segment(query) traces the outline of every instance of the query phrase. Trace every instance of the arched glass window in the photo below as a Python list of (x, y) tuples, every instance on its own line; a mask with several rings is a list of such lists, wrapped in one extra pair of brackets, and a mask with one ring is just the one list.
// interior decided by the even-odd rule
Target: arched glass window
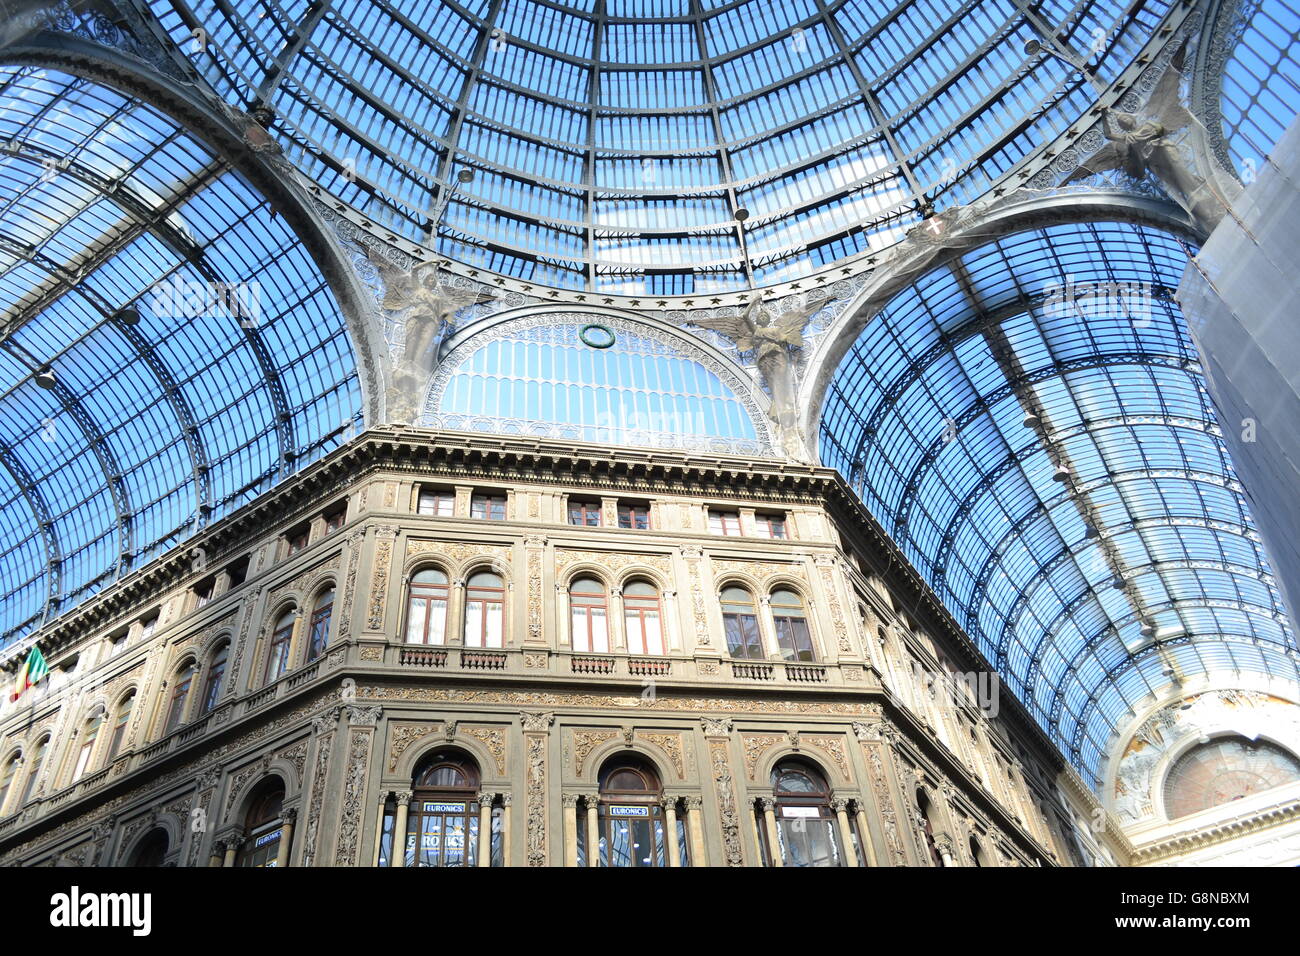
[(758, 622), (752, 595), (745, 588), (733, 586), (723, 589), (721, 596), (724, 626), (729, 653), (733, 659), (763, 660), (764, 656)]
[(243, 867), (276, 867), (283, 830), (283, 805), (285, 790), (282, 782), (274, 778), (262, 786), (252, 800), (245, 818), (247, 837), (241, 847), (236, 865)]
[(570, 585), (569, 594), (571, 618), (571, 639), (573, 650), (577, 652), (596, 652), (605, 653), (609, 651), (608, 628), (608, 601), (605, 585), (595, 578), (579, 578)]
[(830, 805), (830, 789), (823, 775), (812, 766), (796, 761), (784, 761), (774, 768), (771, 775), (779, 850), (784, 866), (807, 867), (833, 867), (845, 865), (836, 828), (835, 815)]
[(0, 814), (4, 813), (7, 799), (20, 765), (21, 758), (20, 754), (14, 754), (5, 766), (3, 773), (0, 777)]
[(811, 661), (815, 659), (807, 619), (802, 600), (794, 591), (782, 589), (772, 592), (770, 602), (777, 642), (784, 659), (788, 661)]
[(286, 671), (296, 615), (294, 610), (290, 609), (282, 614), (276, 622), (269, 641), (263, 677), (263, 685), (268, 684), (278, 678)]
[(437, 568), (425, 568), (415, 573), (410, 580), (406, 632), (406, 642), (411, 643), (440, 645), (445, 643), (449, 595), (447, 574)]
[(223, 642), (213, 654), (209, 662), (204, 683), (204, 687), (200, 714), (207, 714), (215, 707), (220, 697), (229, 654), (229, 642)]
[(657, 775), (649, 765), (633, 758), (614, 758), (603, 767), (599, 775), (600, 800), (598, 813), (600, 865), (612, 867), (667, 867), (666, 835), (662, 805), (662, 789)]
[(101, 709), (86, 722), (82, 736), (71, 778), (69, 784), (74, 783), (82, 777), (89, 769), (97, 738), (103, 722), (104, 716)]
[(321, 656), (327, 645), (334, 601), (334, 588), (330, 587), (318, 596), (314, 605), (310, 621), (308, 644), (306, 654), (306, 662), (310, 662)]
[(35, 790), (36, 786), (50, 742), (50, 737), (44, 737), (35, 749), (28, 771), (23, 791), (17, 807), (25, 805), (31, 798)]
[(133, 690), (119, 705), (113, 727), (106, 762), (111, 762), (117, 755), (125, 739), (135, 698), (135, 693)]
[(186, 705), (190, 691), (195, 668), (194, 660), (190, 660), (177, 671), (173, 679), (170, 700), (164, 729), (164, 733), (169, 733), (180, 725), (184, 718)]
[(170, 842), (166, 831), (159, 826), (148, 834), (137, 846), (132, 855), (129, 865), (135, 867), (142, 867), (153, 868), (162, 867), (170, 847)]
[(479, 818), (476, 805), (480, 776), (475, 762), (457, 752), (440, 751), (423, 760), (413, 779), (414, 794), (408, 817), (405, 852), (405, 866), (471, 866), (477, 862)]
[(645, 581), (636, 581), (628, 583), (623, 592), (623, 600), (628, 652), (632, 654), (649, 655), (664, 655), (664, 641), (662, 627), (662, 616), (659, 592), (655, 586)]
[(466, 590), (466, 601), (464, 643), (466, 647), (485, 647), (498, 648), (504, 645), (504, 585), (501, 577), (492, 572), (479, 572), (470, 577)]
[(942, 856), (935, 841), (933, 822), (931, 816), (931, 805), (928, 797), (923, 789), (918, 789), (916, 793), (916, 801), (923, 832), (923, 837), (931, 858), (931, 865), (941, 868), (944, 864)]
[(1300, 780), (1300, 761), (1285, 749), (1266, 741), (1254, 741), (1235, 735), (1212, 740), (1192, 748), (1175, 761), (1165, 778), (1164, 797), (1167, 816), (1171, 820), (1247, 797), (1262, 791)]

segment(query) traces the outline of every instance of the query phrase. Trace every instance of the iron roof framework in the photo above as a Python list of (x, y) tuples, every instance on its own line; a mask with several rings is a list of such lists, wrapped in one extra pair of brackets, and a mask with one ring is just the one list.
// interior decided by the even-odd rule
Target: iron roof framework
[(823, 410), (820, 435), (822, 460), (840, 469), (1017, 695), (1085, 777), (1098, 786), (1113, 732), (1143, 699), (1197, 675), (1248, 672), (1296, 681), (1298, 648), (1220, 432), (1185, 323), (1170, 295), (1193, 251), (1172, 235), (1136, 224), (1086, 223), (1045, 227), (1000, 238), (928, 273), (889, 302), (861, 334), (835, 374)]
[[(1005, 170), (1088, 112), (1101, 88), (1132, 62), (1170, 8), (1166, 3), (899, 0), (442, 0), (153, 0), (150, 5), (175, 43), (225, 100), (245, 108), (271, 107), (277, 135), (303, 172), (383, 226), (463, 263), (560, 287), (630, 293), (681, 294), (743, 288), (748, 281), (742, 252), (748, 244), (755, 283), (773, 283), (893, 242), (930, 209), (974, 200)], [(732, 214), (740, 206), (752, 213), (742, 234)]]
[(94, 82), (36, 67), (0, 67), (0, 466), (0, 640), (10, 643), (264, 491), (281, 478), (336, 446), (347, 422), (361, 417), (356, 361), (338, 307), (317, 266), (263, 199), (213, 151), (152, 106)]

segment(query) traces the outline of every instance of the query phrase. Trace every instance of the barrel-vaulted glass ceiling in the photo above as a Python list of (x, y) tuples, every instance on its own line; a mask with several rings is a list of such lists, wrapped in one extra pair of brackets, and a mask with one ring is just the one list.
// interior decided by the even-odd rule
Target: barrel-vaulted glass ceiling
[(1112, 731), (1146, 695), (1200, 674), (1248, 673), (1297, 680), (1297, 644), (1226, 450), (1183, 318), (1171, 297), (1192, 251), (1167, 234), (1132, 224), (1063, 225), (1008, 236), (935, 269), (890, 301), (864, 330), (836, 372), (823, 407), (820, 456), (841, 471), (1018, 696), (1086, 778), (1098, 786)]
[[(243, 109), (266, 103), (276, 111), (273, 130), (304, 173), (391, 230), (432, 245), (451, 259), (553, 286), (632, 294), (688, 294), (741, 288), (747, 281), (734, 209), (750, 211), (744, 231), (756, 283), (774, 283), (892, 242), (933, 207), (971, 201), (1023, 157), (1086, 114), (1097, 90), (1132, 61), (1170, 8), (1169, 0), (1038, 0), (453, 0), (150, 0), (165, 28), (223, 98)], [(1025, 52), (1032, 39), (1061, 55)]]
[(49, 70), (0, 66), (0, 488), (0, 644), (8, 644), (269, 488), (275, 481), (337, 446), (345, 420), (361, 416), (356, 363), (337, 304), (304, 247), (240, 176), (211, 150), (154, 109), (100, 85)]

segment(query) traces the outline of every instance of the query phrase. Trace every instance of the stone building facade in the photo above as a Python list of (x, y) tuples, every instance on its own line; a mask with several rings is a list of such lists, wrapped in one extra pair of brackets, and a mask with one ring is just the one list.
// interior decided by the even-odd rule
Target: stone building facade
[[(150, 564), (85, 602), (41, 639), (53, 676), (0, 714), (0, 861), (6, 865), (361, 866), (441, 863), (540, 867), (589, 864), (756, 866), (816, 862), (853, 866), (1085, 865), (1125, 863), (1130, 844), (1010, 693), (1000, 693), (985, 664), (833, 470), (770, 460), (608, 448), (397, 427), (369, 431), (196, 537), (193, 547)], [(407, 854), (394, 852), (392, 832), (409, 833)]]

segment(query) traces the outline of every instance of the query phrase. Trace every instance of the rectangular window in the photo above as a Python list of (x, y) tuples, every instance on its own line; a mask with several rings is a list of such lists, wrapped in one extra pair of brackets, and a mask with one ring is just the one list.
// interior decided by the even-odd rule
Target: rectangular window
[(157, 614), (143, 620), (142, 625), (141, 640), (148, 639), (155, 631), (158, 620)]
[(805, 618), (774, 614), (774, 622), (778, 644), (781, 650), (783, 658), (788, 661), (805, 661), (812, 662), (814, 658), (810, 632)]
[(607, 608), (602, 604), (587, 605), (576, 603), (571, 606), (573, 647), (574, 651), (588, 653), (608, 653), (609, 649), (607, 615)]
[(302, 551), (307, 547), (309, 539), (309, 530), (306, 526), (291, 532), (286, 535), (286, 551), (288, 556), (292, 556)]
[(195, 600), (194, 605), (195, 609), (201, 608), (208, 604), (212, 599), (214, 591), (215, 583), (213, 579), (209, 579), (195, 586), (194, 591)]
[(751, 613), (728, 612), (723, 614), (724, 628), (730, 656), (735, 659), (763, 660), (764, 656), (756, 616)]
[(249, 564), (249, 557), (244, 557), (228, 566), (226, 570), (229, 582), (229, 588), (233, 588), (239, 586), (246, 581)]
[(786, 519), (784, 515), (778, 514), (758, 514), (756, 518), (756, 529), (759, 536), (782, 540), (787, 539)]
[(714, 534), (728, 536), (741, 536), (740, 518), (738, 512), (711, 510), (709, 512), (709, 531)]
[(471, 517), (488, 520), (506, 520), (506, 496), (476, 495), (472, 497)]
[(76, 782), (81, 778), (87, 769), (94, 744), (94, 740), (92, 739), (82, 745), (80, 749), (72, 777), (71, 782)]
[(570, 501), (568, 505), (568, 521), (570, 525), (596, 527), (601, 526), (601, 506), (599, 502), (578, 502)]
[(620, 528), (640, 530), (650, 530), (650, 513), (648, 505), (632, 504), (620, 504), (618, 509), (619, 523)]
[(417, 513), (423, 515), (446, 517), (454, 517), (455, 492), (429, 489), (421, 489), (418, 500)]
[(346, 507), (339, 507), (325, 515), (326, 534), (333, 533), (343, 526), (346, 516)]

